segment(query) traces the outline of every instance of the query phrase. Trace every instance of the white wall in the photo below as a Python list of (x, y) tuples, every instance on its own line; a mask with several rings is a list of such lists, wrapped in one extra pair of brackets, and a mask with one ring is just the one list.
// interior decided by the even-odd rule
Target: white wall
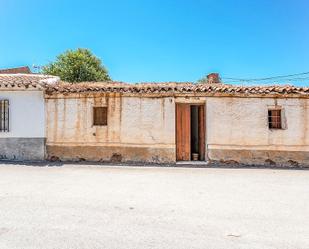
[(44, 99), (42, 91), (0, 91), (0, 99), (8, 99), (10, 104), (9, 109), (9, 114), (10, 132), (0, 132), (0, 138), (18, 137), (29, 138), (45, 137), (45, 124)]

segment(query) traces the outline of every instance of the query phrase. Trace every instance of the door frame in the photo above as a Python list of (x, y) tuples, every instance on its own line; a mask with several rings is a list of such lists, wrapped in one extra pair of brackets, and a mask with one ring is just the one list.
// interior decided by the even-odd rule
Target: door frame
[[(189, 114), (190, 130), (189, 135), (190, 147), (189, 151), (190, 151), (189, 161), (193, 161), (191, 159), (191, 112), (191, 106), (198, 106), (198, 126), (200, 131), (198, 137), (200, 160), (198, 161), (205, 161), (207, 160), (206, 143), (207, 140), (206, 135), (206, 102), (202, 102), (198, 101), (200, 102), (175, 102), (175, 156), (176, 162), (180, 162), (184, 160), (179, 160), (178, 149), (179, 144), (178, 141), (177, 137), (178, 128), (177, 124), (178, 118), (177, 109), (178, 109), (177, 105), (186, 105), (190, 107), (190, 116)], [(201, 139), (203, 140), (201, 143)]]

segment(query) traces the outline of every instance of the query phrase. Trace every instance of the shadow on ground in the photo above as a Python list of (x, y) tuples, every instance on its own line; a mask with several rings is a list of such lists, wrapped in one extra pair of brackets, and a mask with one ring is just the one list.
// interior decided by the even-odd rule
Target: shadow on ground
[(179, 168), (222, 168), (245, 169), (243, 168), (252, 169), (280, 169), (285, 170), (289, 169), (298, 170), (309, 170), (309, 166), (305, 165), (291, 166), (290, 167), (277, 165), (251, 165), (235, 163), (210, 162), (201, 163), (201, 161), (197, 164), (193, 162), (183, 163), (178, 164), (178, 163), (171, 164), (161, 163), (150, 163), (132, 162), (120, 163), (110, 162), (106, 162), (84, 161), (85, 160), (77, 161), (47, 161), (49, 160), (41, 161), (20, 161), (0, 160), (0, 165), (18, 165), (22, 166), (51, 167), (61, 167), (67, 165), (87, 165), (92, 166), (90, 165), (97, 166), (123, 166), (146, 167), (165, 167), (174, 168), (172, 167)]

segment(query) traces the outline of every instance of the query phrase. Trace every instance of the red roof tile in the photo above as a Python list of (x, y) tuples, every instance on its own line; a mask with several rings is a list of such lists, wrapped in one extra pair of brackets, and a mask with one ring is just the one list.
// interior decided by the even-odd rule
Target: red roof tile
[(24, 67), (11, 68), (5, 69), (0, 69), (0, 74), (15, 74), (20, 73), (27, 74), (31, 74), (31, 71), (29, 67), (28, 66), (24, 66)]
[(42, 86), (46, 84), (49, 80), (53, 80), (54, 82), (58, 80), (58, 77), (50, 76), (46, 75), (30, 74), (0, 74), (0, 90), (6, 89), (9, 88), (24, 88), (22, 89), (31, 88), (38, 88), (43, 89)]
[(165, 93), (180, 94), (189, 94), (214, 95), (218, 94), (233, 95), (294, 95), (309, 96), (309, 87), (299, 87), (288, 85), (258, 86), (245, 86), (221, 84), (198, 84), (186, 82), (184, 83), (169, 82), (163, 83), (145, 83), (131, 84), (120, 82), (96, 82), (74, 83), (59, 82), (58, 84), (46, 86), (46, 90), (48, 94), (52, 94), (53, 92), (64, 93), (102, 92), (132, 93), (155, 94)]

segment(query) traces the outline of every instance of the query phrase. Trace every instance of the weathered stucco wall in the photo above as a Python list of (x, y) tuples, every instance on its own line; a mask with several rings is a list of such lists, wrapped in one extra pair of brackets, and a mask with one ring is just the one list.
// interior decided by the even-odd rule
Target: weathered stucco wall
[[(289, 165), (294, 166), (298, 164), (309, 164), (309, 100), (298, 98), (281, 99), (267, 98), (207, 98), (207, 133), (208, 155), (211, 160), (235, 161), (248, 164), (271, 164)], [(275, 106), (282, 106), (285, 119), (285, 129), (279, 130), (268, 129), (268, 119), (267, 110)]]
[[(76, 95), (71, 94), (66, 96), (58, 95), (49, 96), (46, 100), (47, 148), (49, 158), (58, 157), (63, 160), (124, 161), (155, 162), (175, 162), (176, 158), (175, 131), (175, 103), (193, 103), (206, 105), (206, 158), (213, 161), (236, 162), (248, 164), (262, 164), (295, 166), (299, 164), (309, 164), (309, 113), (308, 108), (309, 100), (299, 98), (277, 99), (273, 98), (215, 97), (190, 97), (186, 96), (157, 98), (153, 97), (121, 96), (117, 94), (107, 94), (93, 93)], [(268, 125), (268, 108), (282, 107), (285, 119), (285, 129), (279, 130), (269, 130)], [(108, 126), (93, 126), (92, 106), (108, 106)]]
[(43, 160), (45, 155), (45, 123), (44, 100), (43, 91), (0, 91), (0, 100), (9, 100), (9, 132), (0, 132), (0, 159), (15, 160)]
[[(49, 158), (54, 157), (58, 157), (63, 160), (69, 160), (116, 161), (164, 162), (171, 162), (175, 160), (175, 137), (174, 130), (175, 122), (174, 118), (175, 106), (172, 98), (154, 98), (122, 97), (116, 94), (94, 94), (71, 95), (68, 97), (56, 96), (46, 99), (47, 135), (47, 150)], [(93, 106), (108, 106), (108, 126), (93, 126)]]

